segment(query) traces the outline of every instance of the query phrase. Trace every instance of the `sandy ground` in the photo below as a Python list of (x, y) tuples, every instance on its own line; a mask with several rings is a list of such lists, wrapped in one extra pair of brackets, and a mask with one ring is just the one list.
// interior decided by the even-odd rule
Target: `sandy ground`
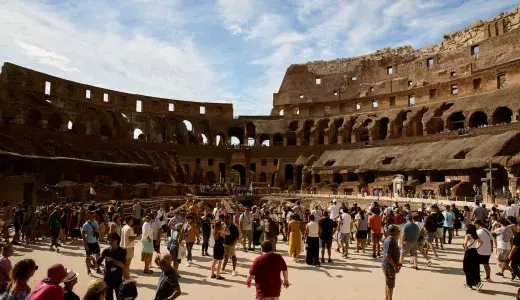
[[(308, 266), (303, 262), (296, 263), (287, 257), (285, 243), (278, 243), (279, 253), (283, 254), (289, 267), (290, 288), (282, 291), (281, 299), (324, 299), (331, 300), (348, 299), (379, 300), (384, 299), (384, 277), (380, 269), (380, 261), (371, 259), (370, 254), (351, 254), (349, 259), (341, 259), (339, 253), (333, 253), (333, 263), (326, 263), (320, 268)], [(464, 278), (462, 267), (462, 237), (457, 237), (452, 244), (439, 251), (440, 259), (430, 268), (426, 267), (423, 258), (420, 262), (420, 270), (415, 270), (406, 265), (398, 275), (394, 299), (414, 299), (431, 300), (460, 299), (470, 296), (472, 300), (489, 299), (513, 299), (520, 285), (520, 281), (510, 282), (510, 274), (506, 274), (507, 278), (498, 278), (494, 275), (498, 270), (496, 259), (492, 259), (492, 274), (493, 283), (484, 283), (481, 293), (463, 288)], [(208, 278), (211, 259), (200, 255), (200, 246), (194, 245), (194, 265), (186, 268), (184, 260), (180, 269), (182, 294), (180, 299), (255, 299), (254, 288), (248, 288), (245, 284), (246, 275), (252, 261), (259, 253), (236, 251), (239, 259), (237, 270), (239, 274), (235, 278), (228, 273), (222, 273), (226, 280), (222, 281)], [(61, 263), (79, 273), (79, 281), (74, 290), (82, 298), (88, 282), (99, 275), (87, 276), (84, 261), (84, 253), (80, 242), (62, 247), (60, 254), (48, 250), (49, 242), (45, 241), (35, 246), (15, 246), (15, 253), (12, 258), (13, 263), (24, 258), (34, 258), (40, 267), (29, 283), (33, 285), (45, 275), (47, 267), (55, 263)], [(143, 264), (137, 259), (133, 259), (131, 269), (132, 277), (137, 280), (138, 285), (139, 299), (153, 299), (158, 280), (159, 270), (155, 267), (153, 275), (142, 275)], [(139, 243), (136, 244), (135, 257), (140, 258)], [(161, 250), (166, 253), (166, 247), (164, 241)], [(105, 249), (106, 244), (100, 246)]]

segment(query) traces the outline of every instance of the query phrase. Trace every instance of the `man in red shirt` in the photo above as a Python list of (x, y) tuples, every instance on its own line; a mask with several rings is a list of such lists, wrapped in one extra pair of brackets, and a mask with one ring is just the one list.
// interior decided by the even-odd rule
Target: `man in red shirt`
[[(380, 243), (382, 236), (382, 219), (380, 215), (373, 209), (372, 211), (372, 215), (369, 216), (368, 220), (368, 224), (371, 230), (372, 235), (373, 249), (373, 253), (372, 257), (375, 259), (380, 256)], [(377, 257), (376, 255), (377, 252)]]
[[(289, 288), (288, 273), (287, 266), (282, 256), (273, 252), (273, 244), (269, 241), (264, 241), (261, 245), (263, 254), (258, 257), (254, 260), (249, 272), (246, 283), (249, 287), (254, 276), (255, 279), (256, 295), (258, 300), (267, 299), (278, 300), (280, 295), (282, 284), (285, 288)], [(283, 275), (283, 283), (280, 277), (281, 272)]]

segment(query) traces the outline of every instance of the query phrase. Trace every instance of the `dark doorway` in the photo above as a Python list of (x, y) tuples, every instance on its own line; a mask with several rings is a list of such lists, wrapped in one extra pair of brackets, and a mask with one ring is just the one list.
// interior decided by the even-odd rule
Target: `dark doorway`
[(237, 164), (232, 167), (232, 170), (234, 170), (238, 172), (240, 177), (240, 185), (244, 186), (246, 183), (246, 171), (244, 166), (240, 165)]

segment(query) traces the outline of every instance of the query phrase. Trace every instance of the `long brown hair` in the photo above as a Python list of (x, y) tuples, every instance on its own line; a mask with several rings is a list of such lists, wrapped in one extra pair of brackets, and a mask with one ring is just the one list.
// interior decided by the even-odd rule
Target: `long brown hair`
[(217, 240), (220, 236), (220, 232), (222, 228), (222, 224), (221, 221), (217, 221), (216, 223), (215, 221), (213, 235), (215, 240)]

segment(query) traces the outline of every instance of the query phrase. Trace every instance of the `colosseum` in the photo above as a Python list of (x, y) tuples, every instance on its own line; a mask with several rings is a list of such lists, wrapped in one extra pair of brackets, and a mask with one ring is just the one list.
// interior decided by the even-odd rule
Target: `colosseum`
[(7, 62), (3, 64), (0, 77), (0, 164), (2, 200), (31, 202), (58, 195), (83, 200), (89, 198), (89, 188), (96, 183), (98, 199), (125, 199), (200, 193), (199, 186), (209, 184), (230, 184), (247, 187), (262, 195), (285, 193), (351, 195), (410, 195), (416, 197), (483, 197), (484, 201), (501, 201), (508, 197), (517, 197), (520, 170), (520, 13), (520, 6), (512, 12), (503, 13), (488, 21), (479, 21), (461, 30), (445, 34), (440, 43), (419, 49), (408, 46), (384, 49), (364, 56), (292, 65), (288, 67), (279, 89), (274, 95), (271, 116), (234, 116), (232, 104), (194, 102), (125, 93), (59, 78)]

